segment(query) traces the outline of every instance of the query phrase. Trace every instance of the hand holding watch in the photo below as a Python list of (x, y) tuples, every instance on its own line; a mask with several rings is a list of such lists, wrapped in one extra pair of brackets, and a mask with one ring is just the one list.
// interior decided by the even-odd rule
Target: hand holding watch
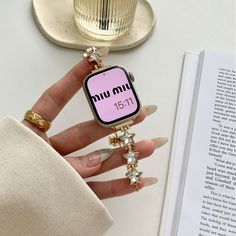
[[(123, 165), (125, 161), (127, 165), (127, 171), (126, 176), (129, 178), (114, 179), (106, 181), (88, 181), (87, 184), (97, 196), (101, 199), (124, 195), (140, 189), (145, 186), (151, 185), (157, 182), (157, 179), (152, 177), (141, 178), (141, 172), (137, 170), (138, 166), (137, 158), (141, 159), (150, 156), (154, 150), (160, 147), (166, 143), (168, 139), (161, 137), (134, 143), (134, 134), (129, 131), (129, 128), (135, 118), (135, 123), (141, 122), (145, 117), (150, 115), (156, 111), (156, 105), (143, 106), (140, 113), (140, 103), (133, 86), (133, 76), (120, 66), (105, 66), (102, 60), (107, 53), (106, 49), (97, 50), (96, 48), (89, 48), (84, 55), (85, 59), (76, 65), (61, 79), (45, 90), (29, 111), (26, 112), (22, 123), (46, 142), (79, 173), (82, 178), (86, 178), (109, 171)], [(95, 117), (98, 121), (95, 120), (79, 123), (60, 132), (49, 136), (47, 132), (51, 126), (51, 124), (60, 112), (81, 87), (84, 82), (84, 88)], [(72, 156), (74, 151), (80, 150), (110, 133), (112, 133), (112, 129), (107, 127), (114, 127), (115, 134), (110, 139), (111, 144), (118, 147), (113, 150), (109, 149), (104, 149), (100, 150), (80, 156)], [(131, 185), (127, 185), (128, 179)]]

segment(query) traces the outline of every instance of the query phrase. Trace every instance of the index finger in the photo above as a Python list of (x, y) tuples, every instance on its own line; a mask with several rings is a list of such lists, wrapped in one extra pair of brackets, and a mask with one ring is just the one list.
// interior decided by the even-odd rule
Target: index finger
[(45, 119), (51, 122), (55, 118), (65, 105), (75, 94), (82, 86), (83, 81), (86, 76), (94, 69), (94, 64), (84, 59), (70, 70), (63, 78), (54, 84), (46, 90), (35, 104), (33, 105), (32, 110), (43, 117)]

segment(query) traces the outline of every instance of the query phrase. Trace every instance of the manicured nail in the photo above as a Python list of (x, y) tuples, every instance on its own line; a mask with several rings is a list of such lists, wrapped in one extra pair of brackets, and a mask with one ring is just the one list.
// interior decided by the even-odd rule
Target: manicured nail
[(104, 149), (98, 150), (99, 153), (101, 158), (101, 162), (105, 161), (107, 159), (112, 155), (113, 151), (113, 149), (107, 148), (108, 149)]
[(109, 52), (109, 47), (102, 47), (104, 48), (100, 48), (99, 51), (105, 58), (106, 54), (107, 56)]
[(112, 155), (113, 151), (113, 150), (108, 148), (106, 149), (101, 149), (86, 155), (86, 156), (83, 157), (83, 161), (84, 165), (88, 167), (92, 167), (98, 165), (107, 159)]
[(146, 177), (148, 178), (143, 178), (143, 186), (146, 187), (157, 183), (158, 181), (158, 179), (153, 177)]
[(168, 142), (168, 139), (164, 137), (161, 137), (157, 138), (151, 139), (154, 144), (155, 149), (156, 149), (162, 146)]
[(146, 105), (148, 106), (144, 106), (143, 108), (145, 112), (146, 116), (150, 116), (152, 114), (157, 111), (157, 106), (155, 105)]

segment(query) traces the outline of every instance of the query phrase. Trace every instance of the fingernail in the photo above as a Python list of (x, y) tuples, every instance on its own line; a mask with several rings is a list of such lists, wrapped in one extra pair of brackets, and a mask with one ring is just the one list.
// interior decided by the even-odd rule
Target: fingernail
[(154, 144), (155, 149), (156, 149), (162, 146), (168, 142), (168, 139), (165, 137), (161, 137), (157, 138), (151, 139)]
[(90, 167), (92, 167), (98, 165), (107, 159), (112, 155), (113, 151), (113, 150), (108, 148), (106, 149), (101, 149), (86, 155), (86, 156), (83, 157), (83, 161), (85, 166)]
[(146, 177), (148, 178), (144, 178), (143, 181), (143, 186), (146, 187), (157, 183), (158, 181), (158, 179), (153, 177)]
[(104, 149), (98, 150), (99, 153), (101, 158), (101, 162), (105, 161), (107, 159), (112, 155), (113, 151), (113, 149), (107, 148), (108, 149)]
[(146, 116), (150, 116), (152, 114), (157, 111), (157, 106), (155, 105), (148, 105), (143, 107), (145, 112)]
[(102, 47), (104, 48), (100, 48), (99, 51), (105, 58), (106, 54), (107, 56), (109, 52), (109, 47)]

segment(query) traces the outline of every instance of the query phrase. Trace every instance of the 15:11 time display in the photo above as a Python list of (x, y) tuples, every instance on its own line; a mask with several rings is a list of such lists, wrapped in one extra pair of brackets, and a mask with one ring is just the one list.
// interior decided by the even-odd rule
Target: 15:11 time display
[(119, 101), (115, 103), (114, 104), (114, 105), (117, 110), (121, 110), (125, 108), (127, 106), (132, 106), (134, 103), (132, 98), (130, 97), (128, 98), (123, 101)]

